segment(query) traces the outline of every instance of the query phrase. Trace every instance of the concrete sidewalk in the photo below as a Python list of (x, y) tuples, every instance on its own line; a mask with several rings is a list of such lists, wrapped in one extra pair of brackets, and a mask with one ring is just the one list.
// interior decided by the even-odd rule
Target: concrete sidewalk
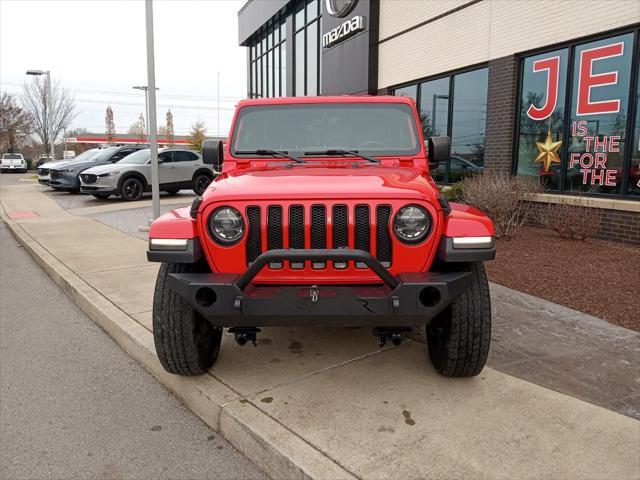
[[(190, 380), (165, 374), (155, 356), (150, 324), (152, 295), (157, 266), (145, 262), (146, 243), (87, 217), (80, 217), (66, 211), (32, 185), (3, 187), (0, 196), (6, 215), (21, 211), (36, 211), (37, 217), (8, 221), (9, 226), (43, 268), (74, 298), (81, 308), (195, 412), (274, 478), (528, 478), (640, 478), (640, 421), (488, 368), (477, 378), (456, 380), (439, 377), (428, 363), (424, 344), (411, 340), (396, 348), (378, 349), (368, 330), (314, 329), (264, 329), (259, 348), (239, 347), (226, 335), (218, 363), (207, 376)], [(537, 360), (526, 346), (512, 350), (512, 365)], [(625, 341), (632, 333), (620, 332), (620, 341)], [(514, 308), (520, 308), (527, 302), (520, 297)], [(510, 292), (502, 290), (498, 295), (508, 299)]]

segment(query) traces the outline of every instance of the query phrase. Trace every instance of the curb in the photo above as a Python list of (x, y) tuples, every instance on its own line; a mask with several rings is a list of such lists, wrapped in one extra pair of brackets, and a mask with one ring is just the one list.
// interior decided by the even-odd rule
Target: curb
[(226, 439), (238, 450), (272, 478), (319, 479), (356, 479), (356, 477), (291, 431), (260, 410), (249, 398), (244, 398), (210, 374), (199, 377), (181, 377), (167, 373), (160, 364), (156, 354), (152, 333), (102, 295), (46, 250), (16, 222), (2, 214), (1, 218), (15, 237), (37, 263), (49, 276), (78, 306), (89, 317), (131, 356), (142, 365), (163, 385), (182, 401), (197, 416)]

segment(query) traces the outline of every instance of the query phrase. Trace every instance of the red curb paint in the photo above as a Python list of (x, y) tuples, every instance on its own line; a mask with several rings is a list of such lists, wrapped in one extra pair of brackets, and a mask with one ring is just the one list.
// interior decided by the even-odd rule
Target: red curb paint
[(36, 212), (32, 211), (16, 211), (14, 212), (10, 212), (8, 215), (9, 219), (13, 220), (22, 219), (29, 219), (38, 218), (38, 216)]

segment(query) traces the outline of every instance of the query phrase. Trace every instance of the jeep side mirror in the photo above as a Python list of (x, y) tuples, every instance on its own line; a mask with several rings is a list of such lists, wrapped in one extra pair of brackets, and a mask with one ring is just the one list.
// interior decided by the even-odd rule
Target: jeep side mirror
[(439, 137), (430, 137), (428, 140), (428, 158), (430, 170), (435, 170), (440, 163), (446, 162), (450, 154), (450, 138), (446, 136), (441, 136)]
[(203, 163), (208, 165), (212, 165), (215, 171), (220, 171), (222, 166), (223, 160), (223, 145), (222, 141), (214, 140), (204, 140), (202, 144), (202, 151)]

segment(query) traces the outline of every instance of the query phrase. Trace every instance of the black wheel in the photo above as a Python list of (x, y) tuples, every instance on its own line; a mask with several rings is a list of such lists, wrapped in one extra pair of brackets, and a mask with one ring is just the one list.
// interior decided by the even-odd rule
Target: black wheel
[(483, 263), (461, 265), (461, 270), (470, 271), (472, 275), (471, 283), (467, 291), (462, 294), (446, 309), (437, 316), (426, 329), (429, 354), (432, 363), (438, 372), (444, 376), (451, 377), (470, 377), (479, 374), (482, 370), (486, 363), (489, 351), (491, 332), (491, 312), (489, 288)]
[(212, 176), (205, 173), (199, 173), (194, 177), (193, 184), (193, 191), (198, 195), (202, 195), (206, 189), (213, 179)]
[(179, 191), (179, 189), (171, 189), (169, 190), (165, 190), (168, 195), (176, 195)]
[(167, 276), (172, 273), (185, 273), (203, 270), (190, 264), (163, 263), (160, 268), (155, 288), (153, 307), (153, 330), (156, 352), (163, 367), (170, 373), (186, 376), (202, 375), (208, 371), (217, 359), (220, 347), (222, 335), (222, 328), (214, 327), (196, 311), (185, 300), (166, 285)]
[(91, 195), (95, 197), (95, 198), (103, 200), (108, 198), (110, 195), (111, 194), (100, 193), (96, 193)]
[(132, 177), (127, 179), (122, 183), (120, 192), (122, 198), (126, 201), (135, 201), (141, 199), (144, 191), (144, 185), (138, 178)]

